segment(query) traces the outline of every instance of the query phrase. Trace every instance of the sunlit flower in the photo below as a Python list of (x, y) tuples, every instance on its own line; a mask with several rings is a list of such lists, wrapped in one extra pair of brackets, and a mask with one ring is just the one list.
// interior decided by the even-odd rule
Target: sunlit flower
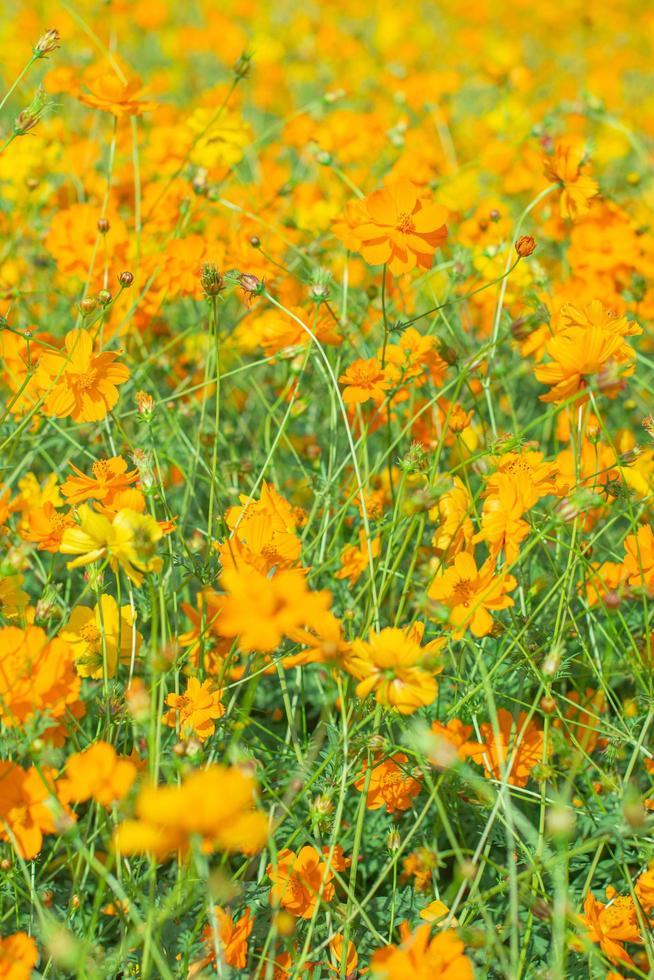
[(113, 677), (116, 673), (119, 663), (128, 663), (138, 654), (142, 640), (141, 634), (134, 628), (135, 610), (128, 604), (119, 609), (115, 599), (109, 595), (103, 595), (100, 600), (93, 608), (80, 605), (74, 607), (66, 625), (60, 630), (60, 636), (69, 643), (73, 651), (77, 672), (83, 677), (101, 678), (106, 673), (106, 677)]
[(268, 865), (267, 874), (272, 882), (270, 894), (270, 905), (279, 905), (295, 916), (308, 919), (312, 917), (318, 901), (329, 902), (334, 894), (333, 875), (319, 851), (308, 845), (301, 849), (297, 855), (292, 850), (285, 848), (278, 852), (275, 862)]
[(69, 331), (65, 339), (65, 349), (61, 352), (47, 351), (41, 355), (35, 377), (37, 385), (43, 394), (45, 414), (59, 418), (70, 417), (77, 422), (101, 421), (113, 409), (118, 400), (118, 386), (128, 379), (130, 372), (126, 366), (116, 363), (118, 352), (95, 353), (90, 333), (83, 329)]

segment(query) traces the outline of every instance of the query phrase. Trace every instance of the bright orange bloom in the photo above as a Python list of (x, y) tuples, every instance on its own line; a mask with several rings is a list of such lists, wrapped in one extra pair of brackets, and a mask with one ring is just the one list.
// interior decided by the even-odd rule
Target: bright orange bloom
[(649, 592), (654, 592), (654, 534), (650, 525), (639, 526), (637, 533), (626, 536), (624, 543), (625, 552), (624, 567), (627, 574), (627, 582), (634, 587), (644, 588)]
[(65, 777), (57, 784), (63, 801), (79, 803), (93, 799), (102, 805), (108, 807), (124, 798), (129, 791), (137, 775), (137, 769), (133, 762), (128, 758), (118, 756), (113, 746), (103, 741), (96, 741), (83, 751), (72, 755), (67, 759)]
[(390, 385), (389, 370), (381, 367), (381, 363), (375, 356), (368, 359), (359, 359), (353, 362), (339, 378), (340, 383), (344, 385), (343, 396), (344, 403), (350, 405), (362, 404), (371, 399), (378, 403), (382, 402)]
[(497, 573), (493, 559), (488, 560), (478, 570), (474, 557), (468, 553), (459, 552), (451, 566), (438, 572), (428, 591), (428, 597), (450, 608), (449, 622), (454, 628), (453, 637), (460, 640), (468, 627), (475, 636), (486, 636), (493, 627), (492, 612), (513, 606), (514, 602), (506, 593), (516, 587), (516, 579), (505, 571)]
[(139, 77), (113, 56), (111, 60), (107, 59), (88, 68), (81, 77), (79, 86), (75, 86), (74, 93), (81, 102), (90, 107), (107, 111), (117, 117), (138, 116), (157, 107), (157, 103), (144, 98), (147, 92)]
[(586, 584), (586, 599), (589, 608), (604, 600), (613, 592), (619, 599), (626, 590), (626, 581), (629, 574), (623, 563), (607, 561), (600, 564), (596, 562), (592, 563), (588, 571), (588, 578)]
[(625, 338), (642, 333), (641, 328), (624, 317), (617, 317), (603, 307), (598, 300), (579, 310), (570, 304), (561, 309), (561, 317), (564, 327), (546, 342), (546, 350), (552, 361), (536, 366), (535, 373), (537, 380), (550, 386), (551, 390), (539, 398), (546, 402), (558, 402), (583, 392), (593, 381), (608, 397), (615, 397), (621, 389), (621, 379), (631, 375), (635, 368), (635, 352)]
[(44, 732), (44, 737), (58, 745), (64, 742), (66, 717), (70, 714), (79, 719), (84, 713), (84, 705), (79, 699), (81, 683), (73, 668), (73, 652), (69, 644), (59, 636), (49, 640), (42, 627), (30, 625), (24, 629), (14, 626), (0, 628), (0, 717), (4, 726), (11, 728), (21, 726), (33, 720), (37, 714), (45, 714), (55, 723)]
[(473, 980), (473, 970), (471, 962), (464, 953), (464, 945), (453, 930), (443, 930), (430, 940), (431, 925), (427, 924), (419, 926), (412, 934), (406, 921), (400, 926), (401, 946), (390, 945), (374, 953), (370, 967), (372, 977), (381, 980), (406, 980), (410, 977), (414, 980)]
[(281, 569), (295, 567), (299, 562), (301, 543), (296, 533), (297, 528), (304, 522), (306, 514), (299, 508), (293, 507), (269, 484), (263, 481), (259, 500), (250, 499), (247, 495), (240, 495), (241, 505), (229, 508), (226, 514), (226, 523), (233, 533), (231, 537), (217, 546), (223, 568), (239, 568), (244, 564), (253, 567), (265, 575), (274, 568)]
[(458, 719), (452, 719), (445, 725), (438, 721), (432, 723), (430, 731), (434, 741), (434, 745), (429, 756), (431, 762), (436, 766), (445, 768), (457, 761), (464, 761), (479, 748), (479, 743), (469, 740), (473, 730), (471, 725), (465, 725)]
[(634, 966), (633, 961), (624, 948), (623, 943), (628, 942), (638, 943), (642, 942), (635, 906), (630, 896), (612, 896), (606, 905), (595, 899), (593, 893), (589, 891), (585, 900), (582, 922), (587, 928), (587, 936), (591, 941), (599, 944), (601, 950), (614, 965), (621, 963)]
[(585, 171), (584, 158), (585, 154), (583, 140), (575, 136), (568, 136), (557, 139), (552, 156), (546, 158), (545, 175), (551, 180), (561, 184), (560, 211), (562, 217), (575, 220), (580, 216), (587, 214), (590, 209), (588, 202), (597, 195), (599, 189), (597, 184)]
[(204, 853), (211, 853), (216, 850), (252, 854), (260, 849), (267, 837), (267, 820), (265, 814), (254, 807), (255, 780), (235, 767), (212, 765), (206, 769), (191, 773), (180, 785), (148, 786), (141, 789), (136, 805), (136, 819), (122, 822), (117, 828), (114, 839), (114, 848), (124, 855), (150, 853), (161, 861), (179, 851), (183, 856), (188, 850), (191, 838), (195, 836), (201, 839)]
[(574, 703), (566, 707), (565, 716), (566, 722), (559, 718), (555, 718), (553, 724), (555, 728), (561, 729), (572, 745), (579, 748), (586, 753), (591, 754), (596, 747), (599, 739), (600, 715), (606, 711), (606, 698), (603, 691), (587, 688), (583, 697), (573, 690), (566, 697)]
[[(244, 969), (247, 963), (248, 949), (248, 938), (252, 931), (254, 923), (251, 910), (247, 908), (241, 917), (236, 922), (228, 910), (215, 905), (214, 909), (217, 925), (218, 941), (221, 957), (227, 965), (240, 970)], [(204, 928), (202, 936), (208, 955), (203, 959), (192, 964), (187, 977), (188, 980), (201, 973), (208, 966), (216, 961), (216, 957), (214, 928), (211, 923), (207, 923)]]
[(228, 569), (222, 574), (221, 583), (228, 593), (223, 599), (219, 622), (220, 630), (223, 636), (239, 637), (239, 648), (245, 652), (270, 652), (276, 649), (284, 636), (292, 637), (296, 631), (308, 626), (320, 633), (324, 617), (332, 615), (328, 612), (332, 597), (328, 591), (312, 592), (307, 588), (306, 577), (302, 571), (293, 569), (278, 571), (271, 579), (250, 568), (239, 569)]
[(312, 918), (317, 902), (330, 902), (334, 895), (333, 876), (319, 852), (313, 847), (307, 845), (300, 850), (298, 854), (287, 848), (278, 851), (276, 864), (270, 863), (267, 868), (267, 874), (273, 883), (271, 888), (269, 900), (271, 905), (280, 906), (295, 916), (307, 919)]
[(115, 677), (119, 664), (129, 663), (138, 654), (142, 640), (141, 634), (134, 629), (135, 612), (129, 604), (119, 608), (112, 595), (102, 595), (99, 602), (92, 608), (80, 605), (73, 608), (67, 623), (58, 634), (71, 645), (78, 674), (83, 677), (103, 678), (106, 664), (107, 677)]
[(118, 400), (118, 386), (128, 379), (130, 372), (126, 366), (115, 363), (118, 353), (112, 351), (96, 354), (93, 349), (93, 341), (89, 332), (83, 329), (69, 331), (65, 339), (65, 350), (61, 352), (47, 351), (41, 355), (35, 377), (44, 398), (43, 408), (46, 415), (59, 418), (70, 417), (76, 422), (100, 421), (113, 409)]
[(485, 498), (481, 519), (481, 530), (472, 538), (473, 542), (486, 541), (492, 558), (497, 558), (500, 552), (504, 551), (506, 561), (510, 564), (517, 560), (519, 553), (519, 546), (529, 532), (531, 526), (522, 517), (524, 505), (519, 483), (511, 474), (497, 474), (492, 490)]
[(437, 503), (429, 512), (430, 519), (438, 523), (432, 539), (432, 543), (437, 554), (443, 557), (451, 557), (458, 551), (467, 551), (472, 549), (473, 525), (469, 514), (472, 506), (472, 502), (469, 492), (459, 477), (453, 477), (451, 488), (446, 490), (438, 499)]
[(654, 907), (654, 864), (650, 863), (648, 870), (642, 873), (637, 880), (634, 889), (640, 903), (647, 914), (651, 916), (652, 910)]
[[(385, 806), (388, 813), (393, 813), (407, 810), (411, 807), (413, 799), (420, 791), (422, 785), (412, 776), (406, 774), (408, 757), (402, 753), (397, 753), (391, 757), (375, 762), (372, 768), (366, 802), (368, 809), (375, 810)], [(367, 763), (363, 762), (363, 771), (354, 784), (361, 793), (365, 785)]]
[[(341, 551), (341, 568), (336, 572), (335, 577), (340, 580), (347, 579), (351, 585), (354, 585), (369, 566), (369, 555), (365, 531), (359, 531), (359, 546), (353, 545), (346, 545)], [(370, 541), (370, 547), (373, 558), (378, 556), (381, 538), (378, 536)]]
[[(337, 933), (329, 943), (329, 948), (332, 962), (327, 962), (327, 968), (332, 972), (336, 974), (340, 974), (340, 967), (343, 957), (344, 937), (341, 933)], [(348, 941), (346, 957), (346, 977), (357, 977), (358, 955), (355, 945), (352, 941)]]
[(343, 665), (347, 671), (359, 680), (356, 689), (357, 696), (365, 698), (374, 691), (377, 703), (396, 709), (402, 714), (411, 714), (420, 707), (433, 703), (438, 689), (434, 676), (442, 670), (435, 660), (435, 656), (445, 643), (445, 638), (437, 638), (424, 646), (420, 646), (424, 631), (424, 624), (417, 622), (414, 626), (403, 629), (389, 627), (369, 635), (368, 641), (357, 639), (352, 643), (350, 652), (344, 658)]
[(105, 558), (114, 572), (120, 567), (135, 585), (140, 585), (145, 572), (162, 570), (162, 559), (155, 556), (154, 550), (163, 533), (157, 522), (149, 515), (143, 515), (129, 509), (119, 511), (111, 522), (105, 515), (94, 513), (88, 505), (83, 504), (78, 508), (79, 525), (65, 530), (59, 550), (65, 554), (76, 554), (80, 556), (67, 564), (69, 568), (84, 566)]
[(166, 697), (166, 704), (172, 709), (164, 714), (163, 720), (166, 725), (173, 728), (178, 727), (182, 738), (196, 737), (202, 743), (215, 732), (214, 720), (223, 716), (225, 709), (221, 702), (222, 690), (216, 689), (208, 679), (201, 683), (195, 676), (188, 679), (186, 693), (178, 695), (172, 693)]
[[(54, 812), (47, 804), (48, 799), (55, 794), (53, 771), (46, 769), (37, 770), (34, 766), (26, 770), (20, 766), (8, 761), (0, 761), (0, 839), (11, 841), (13, 837), (19, 853), (26, 861), (34, 858), (41, 850), (44, 834), (51, 834), (55, 832), (55, 823)], [(8, 826), (10, 833), (4, 828), (5, 822)]]
[(492, 459), (497, 470), (486, 478), (486, 495), (493, 495), (497, 492), (504, 477), (509, 476), (513, 478), (514, 485), (521, 498), (523, 510), (528, 510), (543, 496), (560, 494), (556, 481), (558, 471), (557, 464), (544, 461), (544, 453), (524, 449), (519, 452), (508, 452)]
[(438, 871), (441, 863), (437, 852), (430, 847), (422, 846), (407, 854), (402, 863), (402, 871), (399, 883), (404, 884), (411, 881), (416, 891), (423, 893), (432, 891), (434, 886), (434, 873)]
[(25, 932), (18, 932), (0, 939), (0, 977), (4, 980), (29, 980), (32, 975), (32, 970), (36, 965), (39, 955), (35, 940)]
[(109, 505), (117, 493), (126, 489), (139, 478), (137, 469), (127, 472), (127, 464), (121, 455), (106, 459), (100, 459), (92, 464), (92, 477), (86, 476), (80, 469), (70, 464), (76, 475), (67, 479), (61, 486), (61, 491), (69, 500), (70, 504), (76, 504), (89, 499), (99, 500)]
[(486, 778), (506, 779), (509, 784), (517, 786), (525, 786), (530, 778), (532, 770), (543, 761), (544, 743), (544, 733), (533, 720), (528, 721), (526, 712), (521, 712), (516, 722), (510, 712), (505, 709), (499, 709), (497, 713), (497, 726), (499, 730), (497, 734), (492, 723), (484, 723), (479, 727), (483, 741), (475, 748), (471, 748), (467, 754), (475, 761), (484, 765)]
[(360, 244), (358, 249), (367, 263), (374, 265), (387, 265), (390, 272), (396, 275), (408, 272), (417, 267), (427, 269), (431, 268), (434, 253), (447, 237), (446, 221), (447, 213), (443, 206), (423, 202), (419, 197), (418, 188), (406, 178), (402, 178), (374, 192), (360, 203), (360, 223), (355, 227), (354, 232)]
[(30, 510), (27, 515), (28, 528), (22, 535), (25, 540), (33, 542), (37, 545), (38, 550), (52, 552), (59, 552), (64, 532), (67, 528), (75, 527), (75, 522), (71, 512), (64, 513), (58, 510), (48, 501), (41, 507), (36, 507)]

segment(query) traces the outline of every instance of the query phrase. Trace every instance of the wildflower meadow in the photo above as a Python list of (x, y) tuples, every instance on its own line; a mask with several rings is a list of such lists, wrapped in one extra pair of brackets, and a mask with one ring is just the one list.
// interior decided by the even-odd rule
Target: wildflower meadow
[(0, 19), (0, 979), (289, 980), (644, 980), (654, 972), (654, 6), (633, 0), (414, 0), (4, 0)]

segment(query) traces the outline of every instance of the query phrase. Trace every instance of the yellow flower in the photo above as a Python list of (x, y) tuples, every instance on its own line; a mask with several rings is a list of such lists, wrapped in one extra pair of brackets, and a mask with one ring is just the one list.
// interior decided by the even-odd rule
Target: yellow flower
[(355, 691), (359, 697), (364, 698), (374, 691), (379, 704), (395, 708), (402, 714), (411, 714), (420, 707), (431, 704), (435, 698), (438, 688), (434, 677), (442, 668), (430, 661), (446, 640), (441, 638), (434, 640), (422, 647), (421, 643), (425, 625), (418, 623), (406, 629), (386, 628), (377, 633), (371, 633), (368, 642), (359, 639), (353, 642), (350, 654), (344, 658), (344, 666), (359, 682)]
[(179, 724), (179, 730), (182, 737), (194, 736), (202, 742), (215, 733), (214, 720), (223, 716), (225, 709), (221, 702), (222, 690), (216, 689), (209, 680), (202, 682), (192, 676), (188, 681), (186, 692), (180, 695), (172, 694), (166, 698), (166, 704), (172, 709), (164, 714), (163, 721), (168, 726), (174, 728)]
[(267, 819), (264, 813), (254, 807), (255, 780), (237, 768), (214, 765), (205, 770), (194, 772), (180, 784), (159, 787), (149, 786), (141, 789), (136, 806), (137, 819), (124, 821), (117, 829), (113, 844), (122, 855), (150, 853), (159, 858), (165, 858), (177, 851), (184, 853), (188, 850), (192, 836), (202, 839), (205, 854), (217, 850), (253, 854), (263, 846), (267, 835)]
[(92, 608), (80, 605), (73, 608), (67, 624), (60, 632), (60, 636), (69, 642), (72, 648), (78, 674), (84, 677), (102, 678), (104, 671), (104, 665), (106, 660), (107, 677), (115, 676), (119, 662), (127, 663), (138, 653), (142, 640), (141, 634), (134, 629), (135, 612), (128, 604), (119, 609), (115, 599), (109, 595), (103, 595), (98, 603)]
[(154, 555), (155, 545), (164, 533), (152, 516), (137, 513), (129, 509), (120, 510), (111, 521), (103, 515), (94, 513), (88, 505), (81, 505), (78, 511), (80, 522), (79, 526), (65, 529), (60, 548), (61, 553), (81, 556), (67, 564), (70, 569), (90, 564), (105, 558), (114, 572), (120, 567), (135, 585), (140, 585), (145, 572), (160, 571), (163, 563), (161, 558)]

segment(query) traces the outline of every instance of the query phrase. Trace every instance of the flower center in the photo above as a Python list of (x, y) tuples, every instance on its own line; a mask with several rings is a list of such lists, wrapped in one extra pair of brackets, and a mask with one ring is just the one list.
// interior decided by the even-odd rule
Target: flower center
[(467, 579), (460, 579), (456, 584), (453, 591), (457, 606), (458, 604), (462, 605), (466, 608), (469, 606), (470, 600), (474, 593), (474, 589), (472, 583)]
[(94, 369), (88, 372), (79, 374), (77, 378), (77, 386), (85, 390), (86, 390), (92, 387), (96, 384), (96, 373)]
[(405, 212), (401, 212), (398, 217), (397, 225), (396, 226), (398, 230), (404, 233), (411, 233), (415, 231), (415, 225), (411, 214)]
[(103, 481), (107, 478), (108, 472), (108, 461), (104, 459), (95, 462), (92, 466), (92, 472), (98, 481)]
[(96, 624), (90, 622), (81, 627), (80, 632), (80, 637), (88, 644), (92, 646), (98, 644), (101, 634)]

